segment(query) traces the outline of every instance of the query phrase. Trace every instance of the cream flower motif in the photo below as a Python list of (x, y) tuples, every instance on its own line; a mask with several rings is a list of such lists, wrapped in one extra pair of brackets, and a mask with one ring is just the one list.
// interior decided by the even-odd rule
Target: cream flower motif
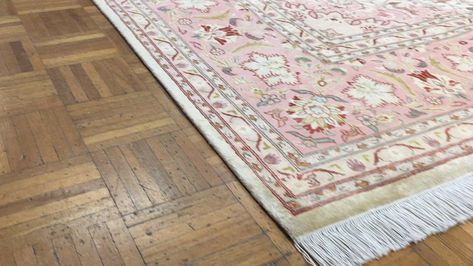
[(323, 131), (344, 125), (347, 113), (344, 109), (344, 106), (339, 106), (328, 104), (326, 98), (315, 96), (308, 99), (302, 99), (296, 96), (295, 95), (289, 105), (287, 112), (296, 122), (303, 124), (303, 127), (311, 133), (318, 132), (323, 132)]
[(454, 64), (456, 69), (463, 72), (473, 72), (473, 56), (461, 55), (445, 55), (446, 58)]
[(464, 94), (464, 89), (460, 83), (447, 77), (448, 76), (435, 75), (424, 69), (423, 71), (412, 73), (408, 75), (415, 78), (416, 85), (422, 88), (426, 91), (430, 93), (441, 94), (441, 95), (450, 96), (464, 97), (463, 92)]
[(209, 12), (210, 8), (210, 7), (218, 5), (216, 4), (218, 3), (214, 0), (173, 0), (173, 2), (175, 2), (179, 8), (186, 9), (194, 9), (198, 10), (202, 12)]
[(356, 77), (354, 81), (348, 83), (352, 86), (347, 88), (342, 92), (346, 94), (351, 98), (356, 99), (361, 101), (367, 106), (375, 108), (383, 106), (389, 104), (399, 105), (401, 101), (394, 91), (395, 89), (391, 84), (379, 82), (366, 76), (361, 76)]
[(248, 70), (254, 72), (257, 77), (261, 79), (269, 86), (273, 86), (283, 84), (294, 85), (299, 83), (298, 77), (290, 72), (287, 59), (284, 56), (275, 54), (276, 55), (268, 55), (257, 53), (256, 52), (251, 54), (249, 60), (243, 62), (241, 65), (243, 69)]

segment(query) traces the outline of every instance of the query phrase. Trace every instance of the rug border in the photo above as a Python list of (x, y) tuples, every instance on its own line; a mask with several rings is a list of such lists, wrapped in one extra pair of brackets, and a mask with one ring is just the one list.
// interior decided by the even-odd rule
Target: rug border
[[(283, 206), (274, 197), (270, 190), (262, 182), (251, 182), (251, 180), (259, 179), (249, 166), (238, 156), (232, 156), (234, 152), (233, 148), (222, 138), (218, 132), (200, 112), (195, 106), (191, 104), (184, 94), (182, 94), (178, 86), (155, 60), (149, 51), (140, 42), (133, 33), (108, 5), (105, 0), (92, 0), (99, 9), (120, 33), (146, 66), (152, 72), (154, 77), (171, 96), (178, 105), (197, 128), (206, 140), (230, 168), (250, 193), (270, 216), (274, 221), (284, 221), (291, 218), (292, 214)], [(284, 222), (276, 223), (283, 228), (287, 233), (292, 231), (284, 226)], [(296, 238), (286, 233), (294, 242)]]

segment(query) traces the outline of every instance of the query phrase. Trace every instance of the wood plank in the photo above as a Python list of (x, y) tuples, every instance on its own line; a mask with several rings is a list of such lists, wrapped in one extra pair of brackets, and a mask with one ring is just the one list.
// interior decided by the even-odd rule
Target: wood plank
[[(180, 216), (181, 218), (183, 214), (192, 215), (192, 213), (186, 213), (185, 210), (190, 207), (194, 206), (194, 213), (200, 213), (199, 209), (203, 209), (203, 213), (207, 212), (209, 209), (213, 209), (216, 206), (225, 206), (235, 201), (230, 192), (225, 186), (218, 186), (194, 194), (189, 196), (179, 198), (175, 200), (171, 201), (129, 214), (123, 217), (126, 224), (129, 227), (141, 224), (149, 220), (167, 216), (169, 218)], [(183, 213), (179, 214), (179, 210), (183, 210)]]
[(229, 206), (214, 206), (215, 211), (209, 208), (204, 211), (200, 208), (190, 208), (183, 211), (177, 211), (170, 216), (166, 216), (151, 220), (136, 226), (130, 228), (130, 232), (134, 237), (135, 241), (140, 248), (146, 248), (154, 245), (157, 243), (164, 243), (174, 238), (182, 236), (186, 234), (191, 234), (195, 231), (209, 227), (214, 224), (240, 218), (240, 216), (248, 215), (243, 208), (238, 204), (233, 204)]
[(125, 265), (136, 266), (140, 265), (144, 265), (144, 262), (139, 251), (138, 250), (131, 235), (128, 231), (122, 219), (112, 220), (107, 222), (107, 226), (112, 238), (113, 242), (118, 250), (123, 261)]
[(93, 151), (113, 146), (132, 142), (152, 136), (176, 130), (178, 129), (172, 118), (168, 117), (166, 113), (160, 111), (161, 107), (149, 92), (137, 92), (129, 94), (105, 98), (103, 98), (97, 101), (74, 104), (67, 107), (85, 142), (89, 149)]
[(415, 252), (414, 248), (409, 247), (397, 252), (393, 253), (385, 257), (367, 263), (367, 266), (386, 266), (393, 265), (391, 266), (398, 265), (429, 265), (420, 255)]
[(67, 235), (68, 236), (65, 236), (53, 239), (53, 242), (55, 253), (58, 259), (59, 264), (62, 265), (81, 265), (71, 236)]
[(10, 241), (0, 241), (0, 265), (5, 265), (7, 266), (12, 265), (16, 265), (15, 258), (13, 254), (13, 249), (12, 251), (13, 246), (10, 242), (9, 244)]
[(23, 39), (21, 40), (10, 41), (4, 42), (0, 42), (0, 57), (3, 59), (0, 62), (0, 76), (6, 76), (15, 74), (28, 72), (35, 71), (40, 71), (44, 69), (43, 64), (39, 61), (35, 51), (31, 43), (28, 39)]
[(420, 247), (415, 250), (422, 258), (432, 264), (437, 265), (468, 265), (467, 261), (464, 261), (447, 246), (440, 241), (436, 236), (431, 236), (423, 242), (418, 245)]
[(160, 195), (156, 195), (155, 204), (174, 199), (179, 197), (182, 195), (171, 179), (159, 160), (152, 151), (146, 140), (142, 140), (128, 145), (125, 153), (129, 154), (127, 158), (133, 169), (141, 179), (147, 179), (143, 181), (148, 189), (154, 191), (158, 190)]
[(190, 234), (185, 234), (177, 237), (157, 244), (147, 248), (142, 248), (142, 253), (147, 263), (154, 263), (174, 265), (188, 262), (198, 257), (205, 256), (224, 249), (239, 243), (244, 242), (262, 233), (261, 229), (250, 219), (248, 215), (243, 215), (233, 220), (220, 222), (196, 231)]
[[(10, 12), (6, 9), (1, 10), (2, 6), (9, 2), (4, 0), (0, 2), (0, 41), (4, 42), (9, 41), (18, 41), (23, 39), (28, 36), (23, 26), (21, 19), (16, 16), (1, 16), (2, 12)], [(3, 7), (4, 9), (9, 7)]]
[(278, 226), (273, 220), (269, 218), (268, 214), (255, 201), (241, 183), (236, 181), (227, 184), (228, 188), (232, 191), (233, 195), (237, 198), (250, 214), (252, 217), (265, 232), (282, 254), (284, 254), (289, 262), (293, 265), (302, 265), (307, 264), (302, 257), (295, 248), (291, 240), (280, 230)]
[(80, 8), (81, 6), (77, 1), (73, 0), (43, 0), (39, 2), (32, 0), (15, 0), (14, 5), (19, 14), (26, 14), (40, 12), (44, 12), (58, 10), (77, 8)]
[(83, 226), (75, 227), (73, 232), (72, 237), (77, 254), (82, 265), (102, 265), (102, 263), (92, 238), (88, 230)]
[(54, 247), (53, 242), (49, 239), (47, 234), (39, 234), (40, 236), (33, 239), (29, 240), (32, 245), (32, 247), (38, 263), (38, 265), (47, 266), (58, 266), (59, 262), (57, 261), (57, 257), (54, 251)]
[(5, 144), (3, 139), (0, 137), (0, 176), (8, 173), (11, 171), (11, 167), (9, 161), (8, 162), (8, 157), (6, 149), (6, 144)]
[(107, 186), (113, 198), (116, 205), (122, 214), (125, 214), (133, 212), (136, 210), (133, 202), (123, 182), (120, 178), (115, 168), (114, 168), (107, 155), (104, 151), (100, 151), (92, 154), (92, 156)]
[(442, 242), (442, 243), (446, 245), (456, 254), (464, 261), (468, 264), (473, 265), (473, 237), (466, 232), (460, 227), (456, 227), (451, 229), (445, 233), (437, 236)]
[[(160, 161), (166, 170), (169, 176), (173, 181), (177, 188), (184, 194), (190, 195), (195, 193), (199, 191), (192, 182), (192, 177), (190, 181), (185, 173), (180, 167), (180, 164), (187, 162), (175, 161), (172, 155), (169, 150), (169, 144), (167, 149), (166, 145), (162, 142), (160, 137), (156, 136), (149, 139), (147, 141), (156, 157), (161, 159)], [(205, 187), (205, 184), (202, 186)]]
[(118, 51), (110, 40), (103, 35), (91, 33), (82, 33), (78, 34), (73, 34), (57, 39), (39, 41), (36, 45), (39, 55), (45, 66), (49, 68), (92, 61), (101, 59), (110, 58), (116, 56)]
[[(275, 261), (283, 258), (279, 251), (265, 235), (258, 235), (258, 236), (248, 241), (238, 245), (233, 246), (223, 250), (200, 258), (192, 264), (196, 265), (208, 266), (231, 265), (276, 265)], [(280, 262), (278, 265), (282, 265)]]
[(115, 245), (108, 229), (105, 225), (95, 225), (88, 228), (89, 231), (92, 237), (102, 262), (105, 266), (109, 265), (110, 266), (116, 266), (125, 265)]
[(33, 209), (20, 211), (9, 215), (0, 217), (0, 228), (4, 228), (13, 225), (25, 222), (33, 219), (38, 218), (59, 212), (59, 211), (64, 210), (89, 202), (94, 201), (108, 197), (108, 191), (105, 189), (101, 189), (97, 191), (92, 191), (56, 202), (50, 203), (43, 206), (40, 206)]
[[(167, 200), (161, 192), (161, 190), (157, 183), (155, 178), (148, 173), (142, 166), (137, 158), (136, 153), (141, 152), (134, 143), (119, 147), (138, 182), (141, 187), (146, 194), (152, 206), (166, 201)], [(142, 144), (145, 141), (141, 141)]]
[(31, 245), (29, 245), (25, 239), (20, 238), (18, 239), (14, 239), (16, 240), (11, 242), (12, 246), (13, 254), (15, 261), (16, 265), (18, 265), (33, 266), (37, 264), (36, 255), (35, 257), (34, 251)]
[(152, 206), (152, 204), (140, 183), (134, 174), (127, 162), (126, 159), (121, 151), (119, 147), (112, 147), (105, 151), (108, 157), (114, 168), (117, 172), (126, 189), (132, 200), (135, 206), (138, 210), (146, 208)]
[(50, 172), (43, 175), (37, 175), (7, 183), (1, 184), (0, 189), (0, 195), (2, 199), (0, 206), (6, 205), (19, 200), (33, 197), (41, 194), (87, 182), (95, 179), (99, 179), (101, 177), (93, 166), (91, 169), (90, 164), (74, 166), (54, 172)]

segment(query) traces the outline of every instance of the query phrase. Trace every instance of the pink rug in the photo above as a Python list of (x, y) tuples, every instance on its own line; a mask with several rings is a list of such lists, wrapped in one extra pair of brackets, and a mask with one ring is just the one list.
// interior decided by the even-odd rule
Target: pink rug
[(458, 0), (422, 0), (414, 1), (368, 0), (94, 0), (119, 30), (169, 92), (265, 209), (288, 233), (309, 262), (324, 265), (356, 265), (381, 256), (473, 217), (473, 149), (473, 2)]

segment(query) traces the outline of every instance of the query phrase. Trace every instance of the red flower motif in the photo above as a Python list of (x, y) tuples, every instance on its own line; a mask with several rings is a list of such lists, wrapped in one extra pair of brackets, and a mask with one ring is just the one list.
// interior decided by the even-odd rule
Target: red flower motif
[(241, 35), (237, 30), (232, 28), (232, 26), (228, 26), (219, 28), (215, 28), (215, 26), (205, 25), (201, 25), (202, 28), (204, 32), (208, 33), (212, 38), (220, 44), (223, 45), (227, 43), (228, 41), (228, 37), (237, 36), (241, 36)]
[(417, 72), (409, 74), (408, 75), (419, 79), (420, 80), (424, 82), (428, 82), (428, 79), (438, 79), (438, 78), (426, 70), (424, 70), (420, 72)]

